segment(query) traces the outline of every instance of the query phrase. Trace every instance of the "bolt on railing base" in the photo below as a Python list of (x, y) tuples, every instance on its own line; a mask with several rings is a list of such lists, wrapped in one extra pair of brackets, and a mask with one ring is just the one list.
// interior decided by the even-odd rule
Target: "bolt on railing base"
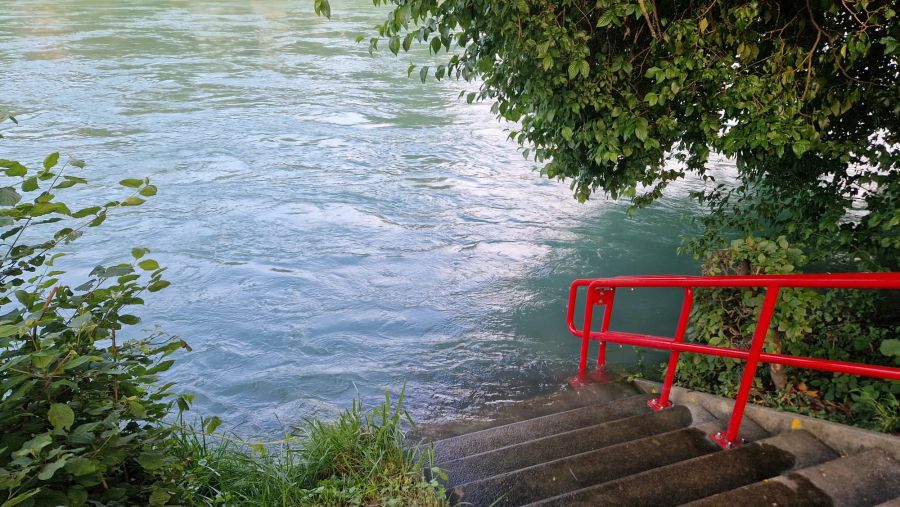
[(666, 403), (661, 402), (659, 398), (652, 398), (654, 399), (648, 400), (647, 404), (653, 411), (657, 412), (673, 407), (673, 403), (670, 401), (664, 402)]
[(743, 438), (737, 437), (732, 441), (728, 441), (726, 432), (722, 431), (709, 434), (709, 437), (721, 447), (724, 449), (734, 449), (739, 447), (745, 442)]

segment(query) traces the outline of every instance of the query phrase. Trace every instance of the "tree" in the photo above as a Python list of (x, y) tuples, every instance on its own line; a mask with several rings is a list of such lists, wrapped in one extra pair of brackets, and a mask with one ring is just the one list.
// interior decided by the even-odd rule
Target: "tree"
[[(653, 0), (374, 0), (393, 7), (369, 43), (374, 50), (383, 39), (394, 54), (410, 50), (414, 41), (426, 44), (434, 55), (446, 54), (440, 65), (420, 68), (421, 79), (452, 77), (480, 83), (480, 89), (466, 100), (491, 100), (497, 115), (518, 125), (510, 136), (520, 144), (526, 157), (532, 155), (546, 176), (570, 181), (575, 197), (583, 201), (595, 194), (629, 198), (636, 209), (659, 199), (669, 182), (689, 176), (706, 180), (707, 186), (691, 196), (706, 206), (701, 236), (686, 239), (683, 251), (705, 259), (708, 272), (792, 272), (808, 262), (813, 269), (879, 270), (900, 268), (900, 177), (900, 66), (900, 27), (891, 1), (803, 0), (657, 2)], [(874, 361), (891, 361), (877, 352), (877, 341), (896, 332), (896, 322), (884, 322), (871, 295), (841, 306), (841, 317), (823, 308), (834, 295), (805, 295), (777, 326), (791, 340), (774, 344), (831, 356), (822, 340), (805, 330), (813, 323), (841, 322), (843, 338), (863, 343), (847, 349)], [(734, 185), (716, 181), (706, 167), (712, 152), (735, 160), (738, 179)], [(708, 294), (694, 315), (700, 322), (730, 295)], [(723, 367), (716, 364), (698, 384), (714, 384)], [(772, 371), (774, 383), (785, 387), (784, 373)], [(898, 389), (882, 382), (877, 387), (886, 394)], [(849, 400), (849, 388), (834, 396)]]

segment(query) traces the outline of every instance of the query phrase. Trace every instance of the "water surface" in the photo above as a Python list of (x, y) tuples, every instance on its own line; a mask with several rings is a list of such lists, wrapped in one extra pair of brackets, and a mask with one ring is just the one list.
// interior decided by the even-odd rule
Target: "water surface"
[[(453, 417), (493, 404), (559, 389), (576, 367), (578, 344), (564, 329), (567, 284), (575, 277), (642, 273), (695, 272), (694, 261), (674, 254), (692, 209), (681, 184), (660, 204), (629, 219), (626, 204), (598, 200), (582, 205), (573, 200), (567, 184), (543, 180), (507, 139), (506, 126), (495, 121), (487, 104), (469, 105), (456, 97), (464, 84), (406, 79), (406, 66), (416, 57), (372, 54), (354, 39), (384, 17), (369, 1), (335, 2), (332, 21), (314, 17), (310, 1), (183, 1), (5, 0), (0, 16), (0, 107), (16, 112), (22, 126), (6, 129), (0, 156), (36, 163), (54, 149), (87, 161), (92, 187), (79, 192), (114, 197), (114, 183), (125, 177), (150, 177), (161, 192), (145, 206), (123, 212), (83, 238), (67, 267), (81, 273), (98, 263), (127, 259), (132, 245), (147, 246), (168, 269), (172, 287), (147, 299), (141, 316), (190, 341), (194, 352), (182, 354), (170, 376), (195, 395), (198, 414), (215, 413), (253, 433), (277, 431), (302, 417), (331, 414), (358, 394), (370, 402), (406, 383), (410, 407), (419, 418)], [(670, 334), (678, 307), (676, 294), (642, 293), (620, 297), (614, 327)], [(632, 350), (612, 348), (612, 361), (634, 362)]]

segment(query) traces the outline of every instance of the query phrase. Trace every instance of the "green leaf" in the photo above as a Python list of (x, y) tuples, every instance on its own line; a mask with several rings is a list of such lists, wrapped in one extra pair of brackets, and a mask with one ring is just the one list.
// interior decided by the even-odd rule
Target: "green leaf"
[(206, 433), (211, 435), (218, 428), (222, 421), (219, 417), (215, 416), (209, 418), (206, 423), (205, 428)]
[(441, 42), (440, 37), (436, 36), (431, 40), (430, 44), (430, 48), (432, 52), (432, 53), (437, 54), (439, 51), (441, 47)]
[(578, 74), (580, 72), (579, 61), (576, 60), (571, 62), (568, 67), (568, 73), (569, 79), (574, 79)]
[(45, 170), (49, 170), (57, 165), (60, 156), (58, 151), (47, 156), (43, 162), (43, 166)]
[(896, 359), (900, 359), (900, 339), (887, 339), (882, 341), (879, 350), (883, 355), (895, 358)]
[(145, 254), (149, 252), (149, 249), (143, 248), (133, 248), (131, 252), (132, 255), (134, 259), (138, 259), (142, 258)]
[(129, 179), (124, 179), (119, 182), (120, 185), (131, 188), (137, 188), (141, 186), (144, 182), (144, 181), (140, 179), (131, 178)]
[(331, 9), (330, 4), (328, 0), (314, 0), (314, 11), (316, 15), (323, 16), (330, 19), (331, 17)]
[(154, 283), (149, 286), (147, 290), (150, 292), (156, 292), (165, 288), (169, 286), (170, 282), (164, 280), (160, 280), (160, 281)]
[(65, 466), (66, 471), (75, 476), (82, 476), (90, 474), (97, 470), (97, 465), (92, 460), (82, 457), (75, 457), (68, 461)]
[(141, 453), (137, 459), (138, 463), (147, 471), (152, 471), (160, 469), (164, 464), (164, 457), (162, 453), (149, 451)]
[(139, 402), (135, 400), (129, 400), (127, 404), (128, 410), (132, 415), (138, 419), (143, 419), (147, 417), (146, 408)]
[(146, 185), (145, 187), (140, 190), (139, 194), (146, 197), (150, 197), (156, 195), (157, 193), (157, 187), (153, 185)]
[(21, 195), (17, 192), (11, 187), (2, 187), (0, 190), (0, 206), (13, 206), (17, 204), (21, 199)]
[(423, 83), (426, 81), (428, 74), (429, 67), (428, 66), (424, 66), (420, 71), (420, 78)]
[(75, 167), (84, 169), (83, 168), (85, 167), (85, 163), (83, 160), (77, 159), (70, 159), (69, 164)]
[(50, 463), (47, 463), (41, 470), (37, 477), (39, 480), (46, 481), (52, 478), (56, 471), (65, 466), (67, 460), (70, 455), (65, 455)]
[(395, 55), (399, 53), (401, 42), (399, 36), (392, 36), (389, 41), (389, 48), (391, 52)]
[(149, 504), (152, 506), (163, 506), (167, 504), (171, 498), (171, 495), (165, 491), (161, 489), (154, 489), (149, 498)]
[(573, 131), (570, 127), (566, 126), (561, 129), (561, 134), (566, 141), (571, 140), (573, 136)]
[(123, 206), (137, 206), (142, 204), (146, 201), (145, 200), (134, 196), (131, 196), (127, 198), (120, 204)]
[(33, 175), (33, 177), (28, 178), (23, 182), (21, 187), (24, 192), (28, 192), (33, 191), (39, 188), (37, 177)]
[(29, 499), (33, 496), (41, 492), (43, 488), (37, 487), (14, 497), (4, 502), (0, 507), (13, 507), (22, 503)]
[(27, 174), (27, 168), (18, 162), (9, 160), (0, 160), (0, 167), (5, 168), (6, 170), (6, 175), (12, 177), (18, 177), (23, 176)]
[(648, 134), (648, 129), (649, 125), (646, 119), (640, 117), (636, 123), (634, 133), (637, 138), (641, 141), (646, 141)]
[(143, 270), (151, 271), (159, 268), (159, 265), (157, 261), (150, 259), (139, 262), (138, 264)]
[(53, 426), (57, 429), (69, 430), (74, 422), (75, 416), (74, 412), (68, 405), (60, 403), (52, 404), (48, 412), (48, 419)]
[(127, 315), (119, 315), (118, 318), (119, 322), (128, 325), (135, 325), (139, 323), (141, 319), (137, 316), (131, 315), (125, 314)]

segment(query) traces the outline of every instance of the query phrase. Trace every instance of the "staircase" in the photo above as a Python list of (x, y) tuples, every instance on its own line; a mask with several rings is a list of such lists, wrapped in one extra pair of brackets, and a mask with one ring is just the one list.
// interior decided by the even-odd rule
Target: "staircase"
[[(746, 443), (735, 449), (723, 450), (707, 436), (723, 427), (722, 414), (714, 414), (698, 403), (683, 403), (656, 413), (646, 405), (651, 396), (629, 383), (618, 381), (588, 387), (516, 405), (476, 430), (444, 427), (431, 430), (443, 435), (459, 433), (433, 442), (435, 465), (448, 475), (444, 482), (453, 505), (496, 506), (538, 505), (542, 506), (599, 505), (783, 506), (808, 505), (870, 506), (900, 504), (900, 466), (894, 449), (857, 449), (854, 455), (843, 456), (804, 429), (770, 432), (747, 417), (740, 431)], [(855, 429), (847, 428), (847, 439), (854, 440)]]

